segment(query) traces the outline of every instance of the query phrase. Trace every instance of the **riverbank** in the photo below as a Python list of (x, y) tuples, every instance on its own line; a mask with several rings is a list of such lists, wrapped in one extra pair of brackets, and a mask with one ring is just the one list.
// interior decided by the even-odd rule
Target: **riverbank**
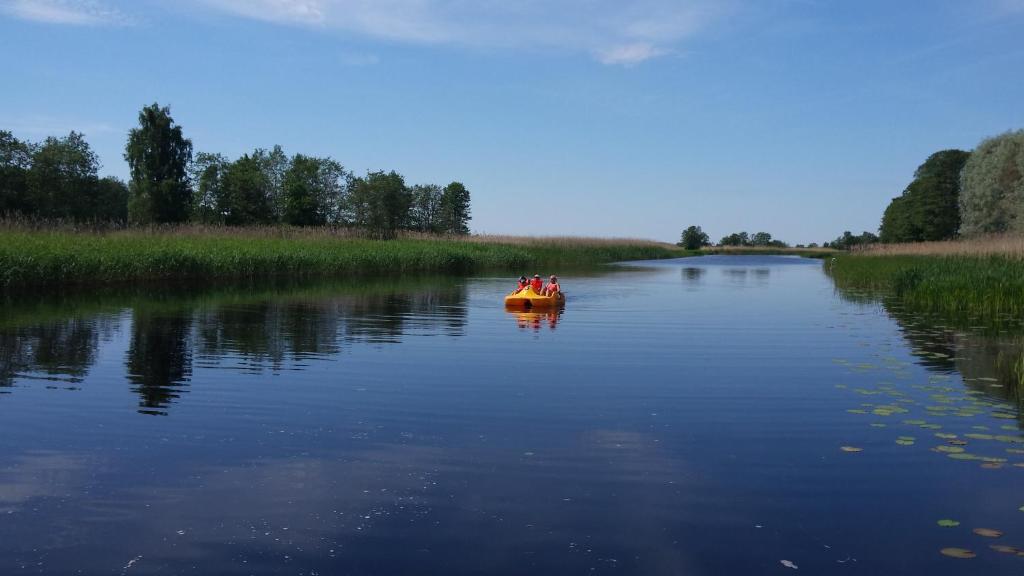
[(762, 256), (775, 255), (779, 255), (798, 256), (808, 258), (816, 258), (821, 259), (830, 257), (840, 251), (829, 248), (789, 248), (746, 246), (713, 246), (700, 249), (700, 254), (705, 255), (758, 255)]
[(11, 289), (41, 286), (96, 285), (144, 281), (173, 281), (425, 273), (461, 274), (487, 269), (524, 273), (573, 266), (588, 266), (624, 260), (672, 258), (693, 254), (668, 244), (632, 239), (472, 237), (461, 238), (409, 237), (385, 241), (360, 238), (345, 230), (269, 227), (249, 228), (169, 227), (108, 231), (40, 230), (10, 226), (0, 228), (0, 287)]
[(880, 290), (889, 292), (905, 306), (915, 311), (938, 313), (976, 321), (1012, 321), (1024, 315), (1024, 236), (1000, 236), (969, 240), (907, 244), (881, 245), (865, 250), (837, 254), (834, 262), (825, 266), (841, 290)]

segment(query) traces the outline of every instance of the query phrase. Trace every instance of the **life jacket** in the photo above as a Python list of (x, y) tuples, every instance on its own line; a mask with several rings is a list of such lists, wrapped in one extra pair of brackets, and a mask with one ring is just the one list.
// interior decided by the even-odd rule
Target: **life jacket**
[(548, 283), (545, 289), (546, 293), (554, 294), (559, 292), (560, 288), (557, 282), (553, 283)]
[(529, 287), (529, 282), (517, 282), (517, 286), (516, 291), (517, 292), (524, 290), (528, 285)]
[(543, 282), (540, 278), (535, 278), (530, 282), (530, 286), (534, 292), (541, 293), (543, 286)]

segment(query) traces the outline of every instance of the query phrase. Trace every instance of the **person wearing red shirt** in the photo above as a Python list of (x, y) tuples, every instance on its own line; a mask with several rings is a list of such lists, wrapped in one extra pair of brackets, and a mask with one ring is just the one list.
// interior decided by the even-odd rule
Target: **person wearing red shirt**
[(534, 292), (538, 294), (542, 294), (543, 286), (543, 282), (539, 274), (535, 274), (531, 282), (530, 281), (530, 286)]

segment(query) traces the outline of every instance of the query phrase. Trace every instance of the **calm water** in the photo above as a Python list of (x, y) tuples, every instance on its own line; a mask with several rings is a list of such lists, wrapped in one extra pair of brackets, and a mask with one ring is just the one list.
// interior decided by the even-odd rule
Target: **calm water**
[[(813, 574), (1022, 574), (1024, 558), (990, 549), (989, 545), (1024, 545), (1024, 445), (1008, 366), (1020, 359), (1020, 339), (913, 317), (858, 294), (837, 294), (818, 261), (776, 257), (710, 257), (654, 263), (561, 279), (570, 299), (563, 314), (514, 314), (500, 304), (513, 279), (498, 277), (296, 287), (107, 295), (14, 303), (0, 311), (0, 574), (756, 574), (789, 571), (783, 560)], [(946, 547), (970, 548), (978, 557), (958, 560), (939, 554)], [(1004, 531), (998, 540), (977, 536), (973, 527)], [(960, 521), (957, 527), (938, 527), (940, 518)]]

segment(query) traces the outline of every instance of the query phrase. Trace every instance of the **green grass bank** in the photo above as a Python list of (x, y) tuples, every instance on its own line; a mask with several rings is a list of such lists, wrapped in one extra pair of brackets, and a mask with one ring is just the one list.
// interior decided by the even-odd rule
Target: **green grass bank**
[(183, 281), (280, 277), (301, 277), (427, 273), (461, 274), (488, 269), (524, 273), (557, 273), (559, 269), (574, 266), (589, 266), (617, 261), (677, 257), (691, 254), (670, 245), (647, 241), (606, 239), (473, 237), (454, 239), (410, 237), (384, 241), (358, 238), (344, 231), (269, 228), (225, 229), (184, 227), (104, 232), (0, 229), (0, 288), (66, 285), (93, 285), (145, 281)]
[(1005, 254), (952, 255), (876, 254), (865, 252), (836, 254), (834, 262), (826, 261), (824, 265), (839, 289), (881, 291), (890, 293), (909, 309), (972, 320), (1001, 322), (1021, 318), (1024, 314), (1024, 260), (1018, 256)]

